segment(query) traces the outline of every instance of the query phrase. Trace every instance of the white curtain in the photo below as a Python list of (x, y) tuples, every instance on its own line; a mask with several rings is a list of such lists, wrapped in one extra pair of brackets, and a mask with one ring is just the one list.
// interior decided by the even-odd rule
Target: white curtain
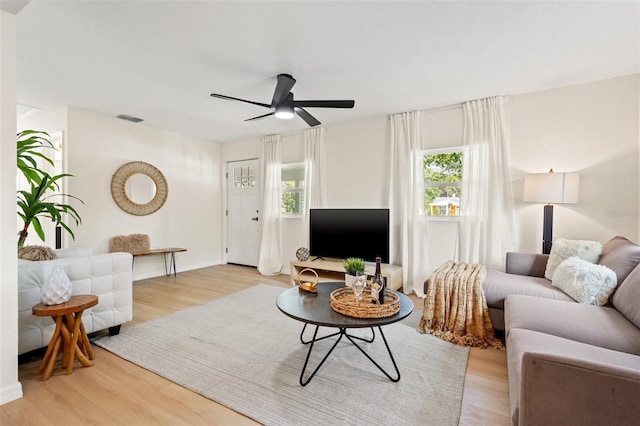
[(389, 195), (391, 238), (391, 264), (401, 264), (403, 268), (403, 291), (408, 294), (414, 291), (419, 297), (424, 295), (423, 284), (427, 276), (426, 225), (424, 207), (425, 190), (424, 185), (423, 158), (420, 135), (419, 112), (415, 111), (397, 114), (390, 116), (390, 148), (390, 172)]
[(462, 213), (460, 224), (459, 261), (483, 264), (492, 269), (504, 269), (506, 251), (516, 250), (518, 243), (517, 231), (515, 226), (513, 196), (509, 165), (509, 146), (508, 123), (505, 107), (506, 99), (500, 96), (463, 103), (464, 121), (464, 147), (463, 180), (461, 205)]
[(310, 208), (323, 208), (327, 206), (326, 183), (326, 131), (324, 127), (314, 127), (304, 131), (305, 155), (304, 214), (301, 233), (301, 246), (309, 248), (309, 212)]
[(279, 274), (283, 267), (282, 252), (280, 214), (281, 206), (281, 135), (270, 135), (262, 138), (262, 145), (260, 161), (261, 179), (262, 184), (260, 225), (261, 235), (258, 265), (258, 271), (263, 275), (274, 275)]

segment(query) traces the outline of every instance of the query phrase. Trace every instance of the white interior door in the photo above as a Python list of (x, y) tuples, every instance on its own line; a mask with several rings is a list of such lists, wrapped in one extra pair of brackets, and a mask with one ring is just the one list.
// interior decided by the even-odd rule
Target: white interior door
[(252, 266), (257, 266), (258, 261), (259, 241), (259, 204), (258, 159), (228, 163), (227, 178), (228, 187), (227, 234), (227, 262), (237, 264)]

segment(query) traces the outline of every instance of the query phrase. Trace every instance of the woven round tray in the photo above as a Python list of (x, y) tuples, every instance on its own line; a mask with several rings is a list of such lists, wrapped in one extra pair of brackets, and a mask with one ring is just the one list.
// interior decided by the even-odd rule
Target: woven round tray
[(399, 298), (394, 292), (385, 291), (385, 299), (382, 305), (374, 298), (370, 297), (370, 287), (368, 286), (363, 293), (360, 301), (358, 302), (355, 295), (350, 287), (344, 287), (333, 291), (330, 295), (330, 305), (333, 310), (341, 314), (352, 317), (361, 318), (383, 318), (395, 315), (400, 309), (400, 303)]

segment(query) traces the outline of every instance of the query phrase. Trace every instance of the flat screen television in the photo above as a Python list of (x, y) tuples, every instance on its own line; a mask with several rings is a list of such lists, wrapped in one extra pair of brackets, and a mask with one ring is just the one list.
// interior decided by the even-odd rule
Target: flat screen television
[(345, 259), (349, 257), (359, 257), (369, 262), (375, 262), (375, 257), (381, 257), (382, 263), (389, 263), (389, 209), (310, 209), (310, 233), (309, 237), (310, 245), (309, 250), (312, 257)]

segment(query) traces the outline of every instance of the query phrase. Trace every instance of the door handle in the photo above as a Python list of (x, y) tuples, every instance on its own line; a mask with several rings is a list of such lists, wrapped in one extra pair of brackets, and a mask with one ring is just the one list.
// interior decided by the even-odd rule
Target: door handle
[(255, 218), (251, 218), (251, 220), (256, 221), (260, 220), (259, 219), (258, 217), (253, 217)]

